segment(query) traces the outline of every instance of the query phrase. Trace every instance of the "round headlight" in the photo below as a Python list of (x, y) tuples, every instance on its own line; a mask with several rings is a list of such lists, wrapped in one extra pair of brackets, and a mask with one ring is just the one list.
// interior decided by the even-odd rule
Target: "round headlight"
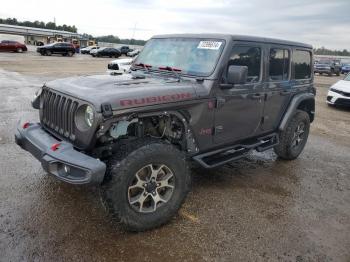
[(85, 121), (88, 127), (91, 127), (93, 125), (94, 119), (94, 112), (92, 107), (90, 106), (86, 106), (85, 113)]

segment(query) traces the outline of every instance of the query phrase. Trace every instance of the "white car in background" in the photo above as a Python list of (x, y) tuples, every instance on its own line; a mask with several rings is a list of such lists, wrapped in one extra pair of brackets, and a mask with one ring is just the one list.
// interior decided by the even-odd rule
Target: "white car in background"
[(96, 49), (96, 50), (100, 48), (99, 46), (89, 46), (84, 48), (83, 48), (80, 50), (81, 54), (90, 54), (91, 51), (95, 49)]
[(130, 68), (133, 61), (133, 58), (124, 58), (122, 59), (118, 59), (111, 61), (108, 65), (108, 71), (106, 72), (113, 73), (124, 73), (128, 71), (129, 71)]
[(350, 108), (350, 72), (344, 79), (339, 81), (330, 87), (327, 97), (327, 103), (331, 105), (349, 106)]
[(104, 49), (107, 47), (97, 47), (99, 48), (94, 48), (90, 50), (89, 54), (93, 56), (99, 51)]
[(132, 51), (127, 53), (126, 56), (130, 57), (134, 57), (138, 55), (140, 52), (140, 50), (138, 49), (136, 49)]

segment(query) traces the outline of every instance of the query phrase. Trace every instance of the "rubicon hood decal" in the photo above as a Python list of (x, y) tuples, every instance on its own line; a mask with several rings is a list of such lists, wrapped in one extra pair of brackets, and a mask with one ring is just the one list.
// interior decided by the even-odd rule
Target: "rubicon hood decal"
[(172, 102), (189, 99), (193, 97), (191, 93), (178, 93), (176, 94), (167, 95), (159, 96), (154, 96), (146, 97), (131, 99), (126, 99), (120, 100), (120, 105), (124, 107), (127, 106), (145, 105), (148, 104), (154, 104), (158, 102), (161, 103), (168, 102)]
[(184, 80), (179, 82), (159, 77), (155, 78), (151, 77), (142, 80), (138, 79), (133, 79), (130, 74), (125, 74), (120, 76), (100, 75), (69, 78), (52, 81), (46, 84), (47, 87), (93, 104), (98, 111), (103, 103), (109, 103), (113, 110), (149, 105), (153, 105), (167, 103), (175, 102), (193, 99), (197, 97), (196, 90), (202, 85), (188, 80)]

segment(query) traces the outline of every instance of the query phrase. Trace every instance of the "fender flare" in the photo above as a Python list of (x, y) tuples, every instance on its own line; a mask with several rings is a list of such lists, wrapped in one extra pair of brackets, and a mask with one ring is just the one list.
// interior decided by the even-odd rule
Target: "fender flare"
[[(299, 105), (304, 101), (309, 100), (313, 100), (315, 99), (315, 95), (312, 93), (302, 93), (293, 97), (281, 121), (279, 126), (279, 130), (281, 131), (285, 130), (286, 127), (290, 120), (293, 116)], [(311, 114), (314, 114), (314, 111), (311, 111)]]

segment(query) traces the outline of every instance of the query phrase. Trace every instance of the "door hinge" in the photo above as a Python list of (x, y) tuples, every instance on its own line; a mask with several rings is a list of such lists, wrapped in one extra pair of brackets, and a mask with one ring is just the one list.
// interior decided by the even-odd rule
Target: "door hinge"
[(219, 125), (221, 126), (215, 126), (213, 131), (213, 135), (216, 135), (223, 132), (223, 126)]
[(216, 108), (220, 108), (221, 107), (225, 104), (226, 100), (223, 98), (217, 98), (216, 103)]

